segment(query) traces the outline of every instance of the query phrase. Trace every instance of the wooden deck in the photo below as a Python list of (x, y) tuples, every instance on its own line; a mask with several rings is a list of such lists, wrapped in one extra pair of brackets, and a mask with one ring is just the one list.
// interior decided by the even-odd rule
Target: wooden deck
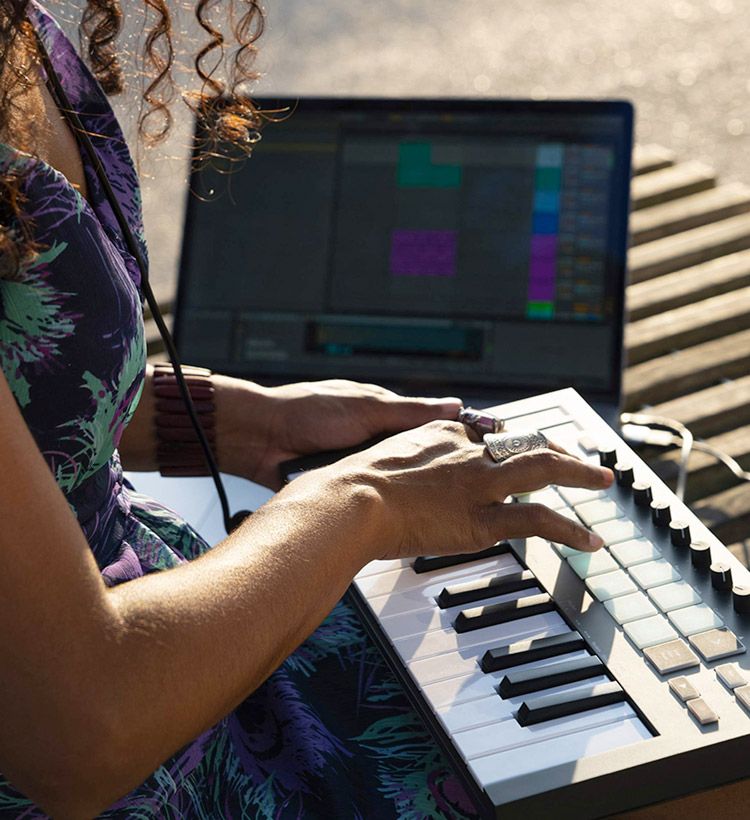
[[(746, 470), (750, 469), (750, 187), (739, 183), (719, 183), (713, 170), (698, 162), (678, 162), (668, 150), (649, 144), (635, 148), (629, 264), (630, 282), (627, 292), (628, 321), (625, 337), (628, 365), (624, 375), (624, 410), (637, 410), (647, 406), (656, 414), (675, 418), (689, 426), (693, 432), (736, 458)], [(738, 482), (727, 468), (705, 455), (695, 452), (691, 458), (687, 501), (696, 512), (745, 564), (750, 564), (750, 484)], [(673, 485), (677, 470), (677, 454), (651, 449), (642, 453), (661, 477)], [(158, 352), (161, 343), (152, 320), (146, 318), (150, 355)], [(173, 293), (156, 294), (167, 313), (172, 309)]]
[[(626, 295), (629, 317), (625, 335), (628, 364), (624, 380), (624, 410), (637, 410), (647, 405), (652, 413), (678, 419), (699, 436), (736, 458), (746, 470), (750, 468), (750, 187), (738, 183), (720, 184), (711, 170), (696, 162), (677, 162), (667, 151), (656, 146), (639, 146), (634, 153), (633, 212), (631, 217), (630, 284)], [(728, 469), (709, 456), (695, 452), (690, 459), (687, 501), (700, 517), (746, 565), (750, 556), (750, 484), (738, 482)], [(678, 454), (651, 449), (642, 453), (661, 477), (673, 485), (677, 472)]]

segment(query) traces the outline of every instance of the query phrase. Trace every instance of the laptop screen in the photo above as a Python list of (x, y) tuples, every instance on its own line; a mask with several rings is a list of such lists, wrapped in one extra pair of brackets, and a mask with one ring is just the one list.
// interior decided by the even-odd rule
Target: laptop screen
[(205, 166), (193, 173), (186, 222), (176, 321), (177, 344), (185, 361), (262, 381), (339, 377), (375, 381), (414, 391), (518, 393), (573, 385), (588, 397), (618, 399), (620, 386), (625, 262), (633, 110), (627, 103), (427, 100), (304, 99), (259, 101), (263, 108), (289, 107), (294, 111), (284, 122), (268, 125), (250, 160), (227, 176), (225, 168)]

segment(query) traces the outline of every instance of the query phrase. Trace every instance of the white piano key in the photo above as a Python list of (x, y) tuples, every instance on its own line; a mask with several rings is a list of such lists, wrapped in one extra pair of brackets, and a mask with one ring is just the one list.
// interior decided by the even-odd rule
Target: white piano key
[(652, 735), (638, 717), (624, 720), (617, 720), (605, 726), (599, 726), (526, 746), (520, 754), (514, 749), (474, 759), (468, 765), (479, 784), (487, 790), (501, 790), (504, 782), (540, 770), (590, 757), (625, 746), (651, 739)]
[[(421, 635), (436, 629), (451, 629), (454, 618), (468, 605), (459, 605), (441, 610), (435, 603), (434, 607), (381, 617), (380, 622), (383, 629), (393, 641), (406, 637)], [(536, 594), (542, 590), (532, 588), (512, 592), (475, 602), (475, 605), (493, 604), (517, 599), (530, 594)], [(487, 577), (493, 577), (495, 573), (491, 573)], [(479, 575), (476, 580), (480, 579)]]
[[(526, 638), (551, 636), (568, 632), (570, 628), (557, 613), (551, 612), (477, 631), (476, 633), (486, 633), (486, 638), (482, 643), (451, 651), (447, 650), (441, 654), (418, 658), (410, 662), (406, 661), (411, 674), (421, 686), (450, 678), (468, 674), (479, 670), (478, 663), (485, 650)], [(400, 652), (402, 659), (411, 647), (402, 647)]]
[[(439, 719), (450, 734), (490, 724), (497, 724), (505, 720), (515, 720), (515, 714), (527, 696), (519, 696), (508, 699), (501, 698), (494, 690), (489, 696), (461, 704), (442, 708), (437, 713)], [(565, 684), (550, 688), (536, 694), (555, 694), (570, 691), (580, 686), (579, 682), (575, 684)], [(586, 680), (587, 684), (593, 685), (603, 683), (609, 683), (610, 679), (603, 674)], [(502, 732), (502, 727), (496, 726), (497, 731)]]
[[(464, 564), (432, 572), (419, 574), (414, 572), (411, 566), (357, 579), (353, 582), (367, 599), (375, 614), (383, 616), (434, 605), (433, 599), (439, 594), (443, 587), (455, 580), (492, 573), (502, 574), (522, 571), (522, 567), (513, 555), (502, 555), (474, 563)], [(385, 600), (378, 601), (379, 596)]]
[[(456, 705), (496, 693), (496, 687), (509, 670), (501, 670), (490, 673), (485, 673), (478, 668), (468, 675), (437, 682), (423, 687), (423, 693), (434, 710), (449, 706)], [(537, 669), (559, 662), (562, 657), (573, 660), (590, 656), (586, 650), (579, 650), (563, 656), (550, 657), (514, 667), (518, 671)]]
[(507, 644), (514, 640), (517, 634), (559, 623), (562, 618), (555, 612), (549, 612), (479, 629), (458, 633), (451, 627), (436, 630), (423, 634), (414, 634), (393, 641), (395, 648), (406, 662), (422, 658), (454, 651), (461, 651), (493, 640), (495, 646)]
[[(453, 736), (454, 742), (464, 758), (469, 760), (486, 755), (511, 749), (515, 749), (563, 735), (569, 735), (592, 727), (603, 726), (618, 721), (623, 721), (636, 716), (631, 706), (626, 701), (523, 727), (515, 719), (457, 732)], [(568, 691), (572, 692), (579, 687), (584, 691), (591, 690), (588, 682), (581, 686), (570, 686)]]
[(396, 569), (400, 569), (407, 566), (410, 566), (413, 559), (408, 558), (402, 559), (378, 560), (369, 562), (354, 578), (361, 578), (378, 574)]

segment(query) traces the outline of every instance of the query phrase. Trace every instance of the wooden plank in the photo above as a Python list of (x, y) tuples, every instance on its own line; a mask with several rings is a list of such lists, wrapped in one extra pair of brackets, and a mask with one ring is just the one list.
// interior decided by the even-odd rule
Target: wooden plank
[(628, 365), (631, 366), (677, 349), (683, 348), (747, 329), (750, 325), (750, 286), (739, 289), (672, 310), (631, 323), (625, 327), (625, 348)]
[(630, 246), (634, 247), (654, 240), (750, 211), (750, 188), (738, 181), (665, 203), (634, 212), (630, 219)]
[(704, 523), (725, 543), (731, 543), (735, 541), (744, 539), (750, 531), (750, 484), (743, 482), (736, 486), (717, 494), (696, 502), (692, 505), (693, 510)]
[(631, 284), (641, 282), (713, 259), (723, 255), (750, 248), (750, 214), (742, 214), (715, 223), (686, 231), (677, 235), (656, 240), (631, 249), (629, 253), (628, 264)]
[(705, 437), (719, 434), (743, 425), (750, 424), (750, 375), (736, 380), (707, 388), (689, 395), (656, 405), (651, 410), (654, 414), (676, 419), (684, 424), (697, 436)]
[[(689, 458), (686, 500), (690, 502), (719, 492), (729, 488), (737, 483), (737, 479), (730, 470), (713, 456), (695, 449)], [(744, 470), (750, 470), (750, 426), (744, 426), (705, 440), (710, 444), (737, 460)], [(678, 449), (671, 449), (648, 460), (650, 465), (657, 475), (671, 486), (675, 486), (679, 469), (680, 454)]]
[(627, 287), (626, 301), (629, 320), (634, 321), (678, 307), (696, 302), (715, 295), (750, 285), (750, 251), (741, 251), (703, 263)]
[(633, 175), (635, 176), (659, 170), (672, 165), (675, 163), (675, 156), (673, 152), (662, 146), (654, 144), (639, 144), (634, 146), (632, 160), (632, 167)]
[(745, 330), (634, 365), (625, 371), (623, 388), (625, 409), (634, 410), (645, 404), (656, 404), (716, 383), (723, 379), (739, 377), (750, 372), (750, 330)]
[(689, 161), (637, 176), (631, 182), (631, 206), (634, 211), (708, 189), (715, 186), (715, 175), (713, 170), (704, 164), (694, 161)]

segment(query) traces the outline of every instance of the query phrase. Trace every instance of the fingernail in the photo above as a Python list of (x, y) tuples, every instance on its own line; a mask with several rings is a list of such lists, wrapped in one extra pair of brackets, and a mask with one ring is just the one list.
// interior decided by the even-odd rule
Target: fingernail
[(602, 538), (593, 532), (589, 532), (588, 539), (589, 546), (595, 549), (599, 549), (604, 546), (604, 542)]

